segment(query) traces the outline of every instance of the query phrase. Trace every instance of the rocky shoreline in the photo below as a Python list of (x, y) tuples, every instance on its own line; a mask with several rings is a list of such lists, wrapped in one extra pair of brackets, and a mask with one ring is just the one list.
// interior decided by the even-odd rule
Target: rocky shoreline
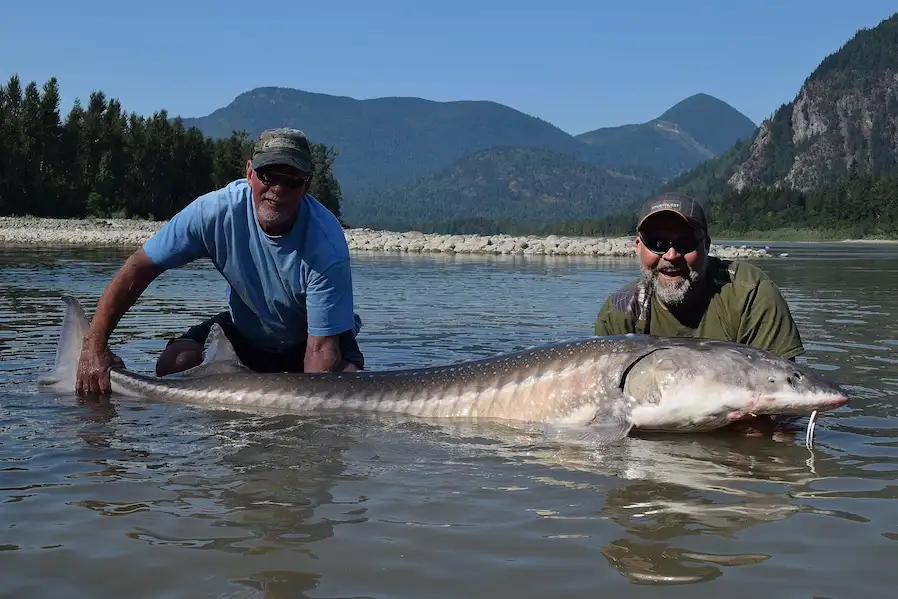
[[(582, 237), (564, 236), (458, 235), (379, 231), (361, 228), (344, 231), (351, 250), (383, 252), (543, 255), (623, 257), (635, 255), (632, 237)], [(0, 217), (0, 244), (11, 245), (84, 246), (139, 246), (158, 230), (165, 222), (122, 219), (52, 219), (25, 217)], [(712, 245), (711, 254), (726, 258), (760, 258), (777, 256), (764, 248), (753, 248), (739, 245), (729, 246)]]

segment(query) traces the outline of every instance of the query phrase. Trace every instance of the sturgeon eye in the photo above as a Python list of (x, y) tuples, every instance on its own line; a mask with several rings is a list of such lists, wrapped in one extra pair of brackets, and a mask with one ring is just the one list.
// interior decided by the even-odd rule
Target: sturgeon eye
[(768, 381), (772, 383), (774, 383), (776, 382), (776, 378), (772, 375), (768, 377)]

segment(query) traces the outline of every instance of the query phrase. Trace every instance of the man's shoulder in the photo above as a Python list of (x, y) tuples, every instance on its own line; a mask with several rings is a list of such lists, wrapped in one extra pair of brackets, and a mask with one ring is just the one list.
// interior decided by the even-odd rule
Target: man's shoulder
[(222, 187), (210, 191), (198, 197), (184, 209), (201, 213), (203, 217), (212, 218), (229, 213), (246, 215), (246, 205), (250, 197), (250, 189), (246, 179), (238, 179)]
[(726, 281), (720, 291), (717, 309), (727, 315), (731, 336), (734, 340), (768, 350), (788, 358), (804, 352), (800, 335), (784, 297), (771, 277), (761, 268), (753, 264), (736, 260), (722, 260), (717, 276)]
[(598, 314), (594, 328), (595, 335), (609, 335), (638, 332), (640, 321), (647, 321), (650, 310), (651, 298), (646, 285), (641, 279), (636, 279), (619, 288), (608, 296)]
[(311, 257), (315, 257), (326, 262), (332, 260), (349, 259), (349, 252), (348, 245), (342, 225), (334, 214), (326, 207), (311, 195), (307, 194), (303, 199), (308, 208), (308, 221), (305, 241), (307, 245), (307, 254)]
[(321, 229), (327, 234), (332, 235), (338, 233), (343, 237), (343, 229), (338, 219), (331, 210), (326, 207), (311, 194), (305, 194), (304, 199), (308, 206), (310, 218), (314, 220)]
[(713, 279), (719, 291), (720, 300), (728, 305), (737, 306), (743, 306), (749, 303), (753, 304), (759, 301), (778, 301), (781, 296), (779, 289), (770, 276), (761, 268), (753, 264), (737, 260), (725, 260), (714, 258), (711, 271)]
[(246, 179), (244, 178), (232, 181), (224, 186), (209, 192), (201, 197), (210, 203), (216, 205), (224, 210), (233, 209), (240, 207), (244, 207), (251, 197), (251, 190)]
[(143, 249), (153, 262), (171, 268), (178, 266), (204, 255), (214, 254), (216, 241), (219, 237), (214, 233), (236, 220), (230, 215), (241, 214), (241, 206), (245, 208), (248, 187), (245, 179), (234, 181), (223, 187), (202, 194), (181, 209), (162, 225), (159, 231), (143, 244)]
[(716, 257), (709, 257), (709, 269), (715, 282), (720, 286), (733, 286), (741, 290), (754, 289), (763, 282), (771, 282), (770, 277), (759, 267), (751, 263), (732, 259), (723, 259)]
[(610, 295), (607, 300), (605, 309), (619, 312), (638, 319), (642, 319), (646, 311), (650, 299), (645, 283), (640, 279), (636, 279), (624, 285)]

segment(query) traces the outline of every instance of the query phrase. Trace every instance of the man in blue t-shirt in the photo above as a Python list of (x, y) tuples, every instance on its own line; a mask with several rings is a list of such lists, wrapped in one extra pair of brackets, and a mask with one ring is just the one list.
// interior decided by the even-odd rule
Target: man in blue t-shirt
[(303, 133), (295, 129), (274, 129), (263, 132), (246, 167), (246, 178), (234, 181), (223, 188), (198, 197), (176, 215), (128, 259), (103, 292), (82, 348), (75, 391), (80, 395), (109, 392), (108, 368), (121, 362), (108, 348), (108, 338), (119, 321), (154, 279), (167, 270), (207, 256), (228, 282), (228, 309), (187, 330), (185, 334), (170, 340), (156, 363), (156, 373), (161, 376), (185, 370), (201, 363), (204, 342), (214, 322), (221, 326), (244, 365), (256, 371), (283, 372), (351, 371), (364, 368), (364, 359), (355, 339), (360, 325), (355, 314), (349, 251), (340, 223), (330, 211), (308, 194), (313, 170), (309, 142)]

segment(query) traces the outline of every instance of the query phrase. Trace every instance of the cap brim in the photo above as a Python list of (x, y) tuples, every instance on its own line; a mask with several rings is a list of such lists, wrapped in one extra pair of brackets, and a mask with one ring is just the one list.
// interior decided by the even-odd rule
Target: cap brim
[(307, 161), (291, 153), (266, 152), (253, 157), (252, 162), (253, 169), (257, 170), (266, 166), (283, 165), (289, 166), (307, 174), (312, 172), (311, 164)]
[(679, 211), (665, 208), (663, 209), (656, 210), (646, 215), (640, 219), (637, 225), (637, 230), (641, 229), (646, 220), (661, 213), (669, 213), (677, 215), (688, 223), (691, 227), (699, 229), (704, 229), (704, 226), (697, 220), (686, 216)]

